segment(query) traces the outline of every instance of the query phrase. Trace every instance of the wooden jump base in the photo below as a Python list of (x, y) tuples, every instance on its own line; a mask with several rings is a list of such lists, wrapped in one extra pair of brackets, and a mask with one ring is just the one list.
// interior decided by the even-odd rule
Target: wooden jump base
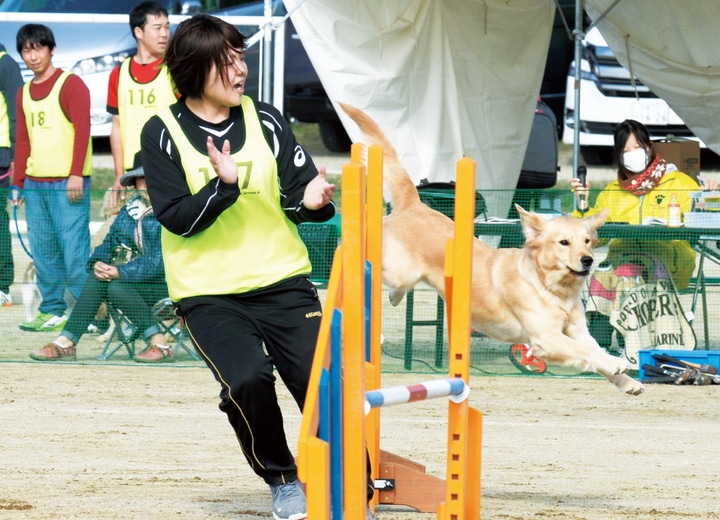
[[(421, 512), (437, 512), (437, 519), (455, 520), (480, 518), (480, 472), (482, 413), (470, 406), (466, 395), (469, 390), (470, 298), (473, 232), (475, 163), (469, 159), (458, 161), (455, 208), (456, 221), (455, 236), (446, 247), (445, 279), (449, 327), (449, 377), (439, 382), (421, 383), (405, 390), (406, 397), (399, 397), (399, 389), (380, 389), (381, 265), (383, 199), (382, 194), (382, 149), (374, 145), (367, 150), (367, 167), (361, 162), (365, 147), (355, 144), (351, 162), (342, 169), (342, 242), (334, 256), (320, 332), (301, 424), (298, 449), (298, 477), (306, 484), (309, 520), (363, 520), (367, 506), (366, 487), (358, 476), (367, 474), (366, 460), (369, 453), (376, 491), (373, 503), (407, 505)], [(445, 480), (426, 473), (424, 466), (380, 449), (380, 409), (370, 405), (366, 418), (367, 400), (386, 399), (410, 402), (424, 392), (426, 396), (456, 395), (448, 404), (447, 466)]]

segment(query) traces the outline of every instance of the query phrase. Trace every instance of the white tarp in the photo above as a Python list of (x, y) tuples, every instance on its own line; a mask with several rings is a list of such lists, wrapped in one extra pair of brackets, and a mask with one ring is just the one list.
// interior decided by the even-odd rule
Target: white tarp
[[(660, 97), (664, 99), (699, 138), (716, 153), (720, 153), (720, 32), (717, 27), (720, 20), (720, 0), (621, 0), (613, 7), (614, 0), (585, 0), (585, 8), (591, 19), (598, 20), (598, 28), (620, 62)], [(606, 13), (605, 17), (600, 19), (601, 13)]]
[[(423, 177), (431, 181), (454, 180), (456, 161), (465, 156), (477, 161), (477, 189), (508, 189), (516, 186), (526, 148), (546, 60), (555, 10), (555, 0), (303, 0), (283, 0), (289, 12), (299, 4), (291, 19), (331, 100), (344, 102), (363, 109), (378, 122), (398, 150), (402, 162), (417, 184)], [(343, 120), (354, 142), (362, 139), (353, 123)], [(342, 118), (345, 114), (336, 106)]]
[[(283, 0), (289, 10), (302, 3), (291, 17), (331, 100), (348, 102), (367, 111), (386, 131), (416, 183), (425, 178), (432, 181), (453, 180), (456, 161), (464, 155), (477, 161), (477, 189), (513, 189), (519, 174), (546, 59), (555, 6), (553, 0)], [(720, 0), (584, 0), (584, 6), (621, 63), (664, 99), (707, 146), (720, 154), (720, 31), (716, 30), (720, 15)], [(352, 123), (346, 125), (353, 140), (361, 139)]]

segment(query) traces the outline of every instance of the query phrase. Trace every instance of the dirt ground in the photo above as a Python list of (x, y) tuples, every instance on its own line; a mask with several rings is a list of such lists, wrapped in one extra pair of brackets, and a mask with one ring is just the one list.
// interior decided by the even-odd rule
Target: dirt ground
[[(80, 343), (78, 363), (49, 365), (28, 362), (27, 353), (51, 339), (17, 332), (23, 309), (18, 304), (0, 318), (0, 519), (112, 519), (137, 520), (271, 519), (269, 489), (248, 467), (224, 415), (217, 409), (219, 388), (208, 370), (195, 361), (163, 366), (143, 366), (117, 359), (106, 363), (94, 361), (100, 347), (90, 338)], [(547, 376), (472, 376), (471, 405), (483, 411), (482, 518), (502, 520), (657, 520), (720, 519), (717, 492), (720, 487), (720, 420), (719, 416), (720, 386), (650, 386), (639, 398), (624, 395), (600, 378), (555, 377)], [(447, 400), (441, 399), (382, 409), (381, 448), (425, 465), (429, 474), (445, 478)], [(278, 385), (292, 449), (296, 447), (300, 414), (282, 385)], [(422, 520), (436, 517), (399, 506), (378, 506), (378, 520)], [(430, 373), (411, 373), (399, 371), (383, 374), (383, 386), (404, 385), (441, 377)], [(395, 310), (394, 322), (385, 320), (386, 344), (402, 345), (402, 311)], [(315, 160), (339, 170), (346, 157)], [(20, 285), (15, 284), (13, 297), (21, 302)], [(401, 362), (388, 359), (387, 367), (402, 367)]]
[[(271, 518), (269, 489), (248, 469), (224, 415), (217, 410), (217, 387), (208, 370), (202, 367), (5, 364), (0, 365), (0, 519), (158, 519)], [(718, 405), (720, 387), (650, 386), (640, 398), (620, 394), (606, 381), (594, 378), (512, 377), (483, 377), (472, 379), (471, 404), (483, 412), (482, 517), (486, 519), (667, 520), (674, 519), (719, 518), (717, 492), (720, 485), (720, 455)], [(381, 430), (382, 448), (426, 465), (428, 473), (444, 478), (447, 400), (439, 399), (383, 409)], [(400, 506), (379, 506), (376, 515), (381, 520), (401, 520), (435, 518)], [(281, 384), (281, 396), (293, 449), (296, 445), (300, 415)], [(414, 374), (383, 374), (383, 386), (403, 385), (431, 379)]]

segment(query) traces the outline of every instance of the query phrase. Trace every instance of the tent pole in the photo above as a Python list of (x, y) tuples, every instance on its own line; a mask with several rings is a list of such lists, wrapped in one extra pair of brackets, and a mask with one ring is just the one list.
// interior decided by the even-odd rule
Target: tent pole
[(580, 94), (581, 72), (581, 61), (582, 39), (584, 38), (583, 25), (583, 13), (582, 0), (576, 0), (575, 24), (575, 28), (573, 32), (574, 40), (574, 57), (575, 67), (574, 90), (574, 100), (573, 149), (573, 170), (570, 176), (575, 177), (580, 161), (580, 145), (579, 141), (580, 137)]
[(260, 99), (265, 102), (272, 103), (271, 76), (272, 44), (272, 31), (268, 29), (271, 27), (272, 9), (271, 0), (264, 0), (264, 27), (266, 28), (263, 40), (261, 69), (263, 74), (260, 95)]

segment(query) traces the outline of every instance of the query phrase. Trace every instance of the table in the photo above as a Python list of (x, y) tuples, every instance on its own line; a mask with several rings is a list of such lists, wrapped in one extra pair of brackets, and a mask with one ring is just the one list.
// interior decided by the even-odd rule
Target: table
[[(679, 227), (675, 228), (659, 225), (634, 225), (608, 222), (598, 229), (598, 235), (600, 239), (618, 238), (644, 240), (684, 240), (690, 243), (700, 255), (697, 269), (697, 273), (687, 290), (692, 290), (693, 298), (691, 311), (695, 312), (698, 297), (702, 298), (704, 334), (704, 343), (705, 349), (709, 348), (708, 310), (705, 288), (709, 285), (720, 285), (720, 279), (706, 277), (704, 272), (705, 260), (709, 259), (714, 262), (720, 264), (720, 250), (709, 245), (710, 242), (720, 240), (720, 228), (710, 227)], [(474, 228), (475, 236), (496, 236), (511, 237), (513, 243), (522, 244), (524, 239), (520, 222), (495, 223), (476, 222)]]
[[(693, 245), (712, 238), (720, 239), (720, 228), (698, 228), (682, 227), (674, 228), (658, 225), (635, 225), (614, 223), (610, 222), (605, 224), (598, 229), (598, 237), (603, 238), (626, 238), (648, 240), (685, 240)], [(522, 236), (522, 228), (520, 222), (487, 223), (483, 222), (475, 222), (474, 229), (476, 236)]]

